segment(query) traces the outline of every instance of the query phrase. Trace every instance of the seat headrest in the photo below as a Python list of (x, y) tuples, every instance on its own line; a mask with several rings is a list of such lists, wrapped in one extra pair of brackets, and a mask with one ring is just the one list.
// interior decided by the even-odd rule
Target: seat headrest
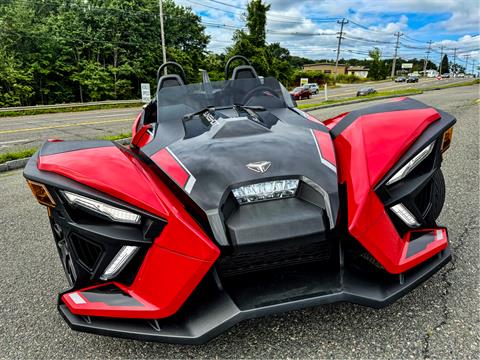
[(257, 74), (255, 70), (252, 66), (248, 65), (242, 65), (235, 68), (234, 68), (233, 72), (232, 77), (233, 80), (240, 79), (254, 78), (258, 78)]
[(168, 75), (163, 75), (159, 80), (157, 89), (159, 90), (166, 87), (181, 86), (185, 85), (184, 82), (180, 76), (176, 74), (170, 74)]

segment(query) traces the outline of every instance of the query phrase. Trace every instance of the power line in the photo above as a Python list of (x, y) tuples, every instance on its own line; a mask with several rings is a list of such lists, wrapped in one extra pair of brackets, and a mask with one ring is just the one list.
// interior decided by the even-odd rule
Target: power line
[(404, 38), (408, 39), (408, 40), (424, 44), (429, 44), (432, 42), (430, 41), (427, 42), (415, 39), (405, 34), (404, 33)]
[[(337, 18), (309, 18), (295, 17), (283, 15), (273, 15), (269, 14), (271, 15), (267, 15), (267, 18), (271, 17), (279, 19), (294, 20), (299, 20), (303, 21), (307, 19), (314, 22), (335, 22), (339, 19)], [(217, 0), (207, 0), (214, 3), (241, 10), (244, 11), (248, 10), (244, 7), (241, 7)]]

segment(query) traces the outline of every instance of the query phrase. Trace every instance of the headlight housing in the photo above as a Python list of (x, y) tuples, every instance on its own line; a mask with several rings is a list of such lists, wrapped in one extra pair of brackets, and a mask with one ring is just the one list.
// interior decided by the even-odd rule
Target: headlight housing
[(62, 191), (62, 193), (70, 205), (74, 207), (84, 208), (100, 215), (108, 218), (113, 221), (118, 222), (132, 224), (140, 224), (141, 220), (141, 216), (132, 212), (119, 208), (115, 207), (93, 199), (74, 193), (67, 191)]
[(397, 182), (402, 179), (406, 177), (414, 168), (430, 155), (435, 145), (435, 142), (432, 143), (426, 147), (418, 154), (406, 164), (398, 171), (387, 181), (386, 185), (390, 185)]
[(239, 203), (243, 204), (277, 199), (293, 197), (295, 196), (299, 185), (299, 180), (295, 179), (289, 179), (287, 180), (276, 180), (242, 186), (232, 190), (233, 194)]

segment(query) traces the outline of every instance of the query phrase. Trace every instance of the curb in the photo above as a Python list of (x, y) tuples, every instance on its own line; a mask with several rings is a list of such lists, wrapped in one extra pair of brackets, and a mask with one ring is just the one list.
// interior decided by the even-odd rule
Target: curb
[[(26, 157), (28, 158), (25, 158), (13, 160), (8, 161), (2, 164), (0, 164), (0, 173), (6, 172), (8, 171), (20, 169), (25, 167), (27, 163), (30, 159), (30, 157)], [(125, 139), (113, 140), (117, 143), (121, 145), (126, 145), (130, 143), (131, 139), (132, 138), (123, 138)]]

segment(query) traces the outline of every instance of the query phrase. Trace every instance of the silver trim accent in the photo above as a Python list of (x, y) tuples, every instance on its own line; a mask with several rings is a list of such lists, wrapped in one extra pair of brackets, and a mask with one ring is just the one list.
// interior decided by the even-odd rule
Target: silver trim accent
[(306, 178), (302, 178), (302, 181), (312, 187), (320, 193), (321, 193), (324, 199), (327, 215), (330, 225), (330, 229), (332, 229), (335, 227), (335, 223), (334, 223), (330, 200), (329, 195), (322, 187), (311, 180), (305, 177)]
[(336, 174), (337, 172), (336, 166), (332, 164), (328, 161), (322, 157), (321, 151), (317, 140), (312, 128), (310, 131), (313, 137), (321, 162)]
[(436, 239), (437, 241), (442, 240), (443, 240), (443, 231), (441, 229), (437, 229), (439, 230), (436, 230)]
[(256, 161), (258, 162), (254, 162), (247, 164), (246, 165), (247, 168), (255, 172), (261, 173), (265, 173), (271, 167), (272, 163), (269, 161)]
[(69, 294), (69, 296), (71, 299), (75, 304), (84, 304), (87, 302), (76, 292)]
[(190, 194), (196, 182), (196, 179), (191, 173), (188, 169), (179, 159), (172, 151), (168, 146), (164, 148), (170, 153), (170, 154), (179, 164), (184, 170), (188, 173), (189, 177), (185, 185), (184, 190), (186, 193)]
[[(106, 281), (116, 277), (125, 267), (132, 259), (140, 248), (138, 246), (128, 245), (123, 245), (120, 249), (104, 270), (103, 274), (100, 276), (100, 280)], [(124, 257), (116, 268), (110, 269), (115, 263), (127, 248), (133, 248), (131, 252)], [(108, 270), (114, 270), (112, 271), (107, 273)]]
[(391, 211), (408, 226), (412, 228), (415, 228), (420, 226), (420, 224), (415, 217), (407, 207), (401, 203), (399, 203), (389, 208)]

